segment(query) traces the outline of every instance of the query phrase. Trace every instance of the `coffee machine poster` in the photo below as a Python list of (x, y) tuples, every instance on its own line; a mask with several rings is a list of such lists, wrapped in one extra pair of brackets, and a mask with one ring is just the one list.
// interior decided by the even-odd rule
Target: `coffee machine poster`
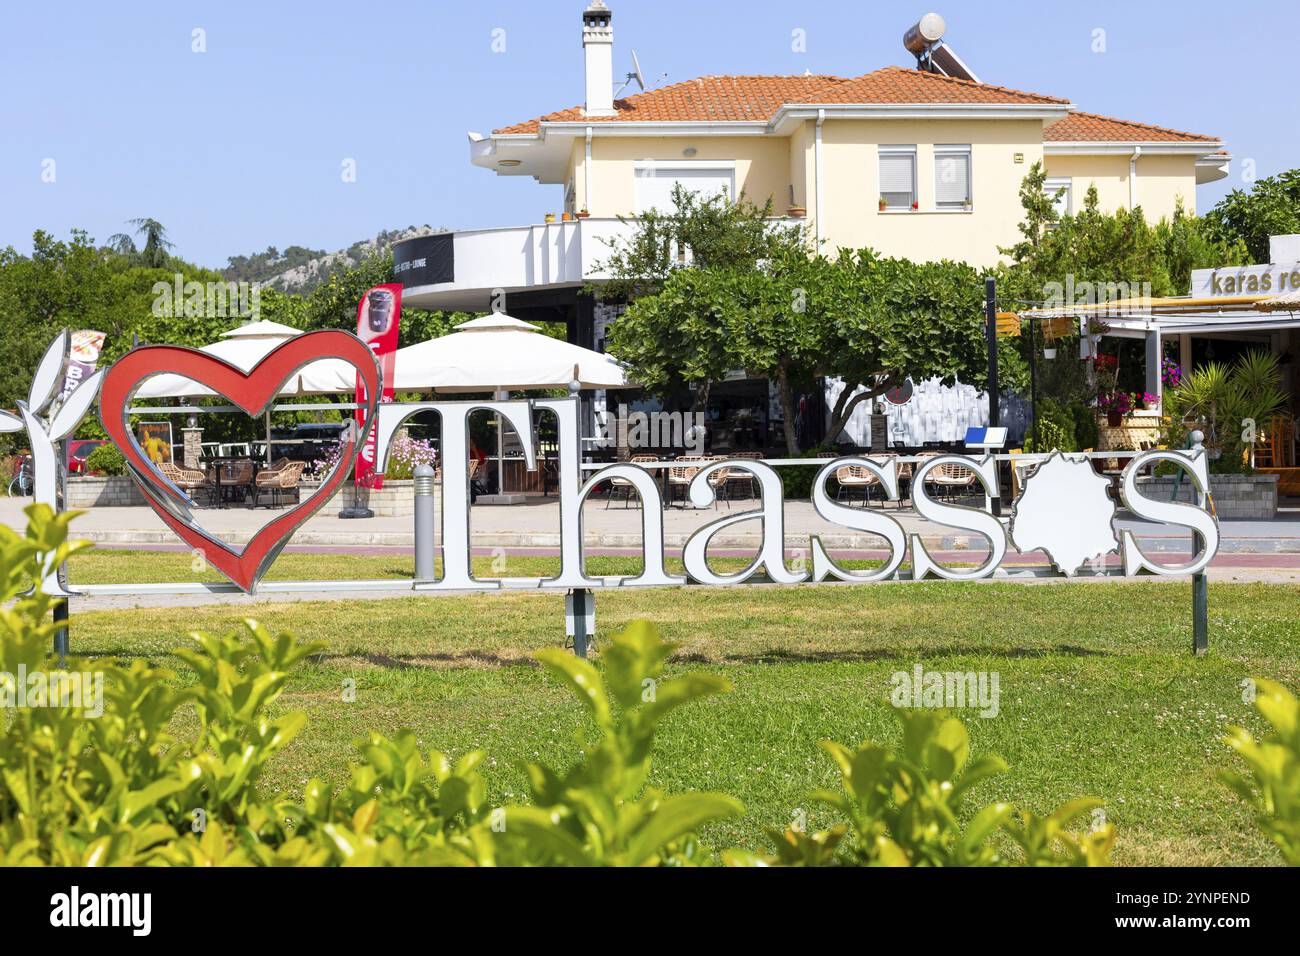
[[(394, 398), (395, 355), (398, 344), (402, 286), (399, 282), (374, 286), (364, 294), (358, 304), (357, 317), (357, 335), (374, 352), (382, 371), (382, 387), (381, 402), (392, 402)], [(375, 473), (377, 429), (371, 428), (356, 462), (355, 479), (359, 487), (382, 488), (382, 476)], [(366, 400), (363, 383), (358, 376), (356, 402), (362, 406)], [(360, 408), (355, 412), (358, 428), (363, 424), (364, 411)]]

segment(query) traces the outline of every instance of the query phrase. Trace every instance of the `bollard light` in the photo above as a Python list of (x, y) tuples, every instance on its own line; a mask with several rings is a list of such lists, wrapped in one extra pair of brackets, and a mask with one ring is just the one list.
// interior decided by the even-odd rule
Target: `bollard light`
[(415, 576), (418, 581), (433, 581), (435, 572), (434, 527), (434, 468), (425, 462), (416, 466), (413, 475), (414, 501)]

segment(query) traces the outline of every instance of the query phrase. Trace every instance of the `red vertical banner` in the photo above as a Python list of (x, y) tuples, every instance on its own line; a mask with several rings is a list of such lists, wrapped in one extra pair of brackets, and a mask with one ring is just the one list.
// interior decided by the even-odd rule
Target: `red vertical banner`
[[(385, 404), (394, 400), (394, 382), (395, 354), (398, 344), (402, 285), (398, 282), (371, 287), (359, 301), (357, 312), (357, 335), (376, 354), (382, 373), (382, 391), (380, 402)], [(372, 427), (358, 456), (355, 472), (355, 480), (358, 487), (378, 489), (382, 487), (382, 476), (375, 473), (378, 427)], [(364, 405), (367, 398), (362, 380), (358, 375), (356, 401), (360, 405)], [(364, 409), (357, 409), (355, 413), (358, 427), (364, 422)]]

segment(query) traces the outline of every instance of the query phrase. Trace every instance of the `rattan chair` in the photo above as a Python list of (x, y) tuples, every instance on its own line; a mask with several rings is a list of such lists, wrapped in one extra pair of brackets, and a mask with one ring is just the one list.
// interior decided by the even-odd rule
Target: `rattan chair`
[(836, 469), (835, 476), (838, 485), (837, 500), (851, 502), (856, 495), (861, 495), (865, 507), (869, 504), (871, 488), (879, 484), (878, 478), (866, 468), (860, 465), (847, 465)]
[[(625, 478), (613, 476), (610, 480), (610, 488), (606, 498), (606, 511), (616, 494), (622, 494), (627, 509), (631, 500), (635, 498), (641, 507), (641, 500), (632, 482)], [(654, 462), (658, 461), (658, 457), (651, 455), (638, 455), (630, 458), (627, 463), (632, 464)]]
[(196, 492), (204, 492), (211, 502), (215, 487), (205, 473), (201, 470), (182, 467), (168, 462), (159, 464), (159, 470), (172, 484), (184, 491), (193, 498)]
[(679, 456), (675, 461), (674, 467), (669, 468), (668, 483), (668, 502), (669, 507), (676, 496), (676, 491), (680, 489), (683, 507), (685, 507), (691, 482), (704, 464), (717, 459), (700, 456)]
[[(728, 484), (732, 487), (746, 486), (748, 490), (748, 498), (753, 499), (758, 497), (756, 477), (750, 472), (737, 470), (733, 471), (729, 469)], [(763, 460), (763, 452), (737, 452), (727, 456), (733, 459), (744, 460)], [(735, 495), (729, 488), (728, 492), (729, 498)]]
[(301, 478), (305, 469), (305, 462), (287, 462), (282, 468), (259, 474), (256, 480), (254, 502), (255, 507), (260, 491), (269, 491), (271, 495), (271, 507), (279, 506), (282, 497), (291, 497), (296, 504), (300, 499)]
[(954, 462), (949, 462), (940, 465), (929, 472), (928, 481), (943, 494), (950, 498), (954, 497), (959, 490), (969, 490), (975, 485), (978, 479), (974, 471), (968, 467)]

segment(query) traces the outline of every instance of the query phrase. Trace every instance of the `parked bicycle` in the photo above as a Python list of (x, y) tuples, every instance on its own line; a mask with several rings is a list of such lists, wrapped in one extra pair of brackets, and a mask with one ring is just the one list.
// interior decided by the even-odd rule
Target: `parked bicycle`
[(33, 460), (31, 455), (23, 455), (18, 457), (14, 470), (13, 477), (8, 484), (7, 493), (10, 497), (26, 497), (32, 494), (34, 485)]

